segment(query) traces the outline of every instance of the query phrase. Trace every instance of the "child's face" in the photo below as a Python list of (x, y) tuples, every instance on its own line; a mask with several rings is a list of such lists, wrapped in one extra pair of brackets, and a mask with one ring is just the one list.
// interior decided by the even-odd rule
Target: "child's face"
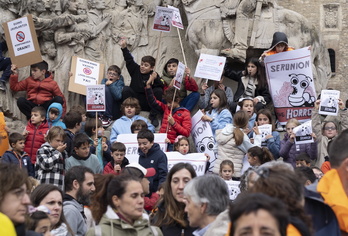
[(131, 118), (135, 116), (136, 108), (132, 106), (126, 106), (125, 109), (125, 115), (129, 118)]
[(188, 141), (183, 139), (183, 141), (182, 139), (179, 143), (178, 149), (177, 151), (184, 155), (188, 153), (189, 149), (189, 145)]
[(145, 138), (143, 139), (137, 139), (138, 141), (138, 145), (141, 151), (145, 154), (147, 154), (149, 150), (150, 150), (154, 143), (155, 142), (151, 142), (147, 139)]
[(121, 77), (119, 77), (118, 73), (112, 70), (109, 70), (107, 73), (107, 79), (112, 82), (118, 81), (117, 80)]
[(141, 61), (140, 68), (141, 75), (142, 74), (146, 74), (150, 73), (153, 69), (153, 66), (150, 65), (150, 63)]
[(31, 121), (33, 125), (37, 125), (44, 121), (45, 119), (45, 117), (42, 117), (40, 113), (41, 112), (31, 112)]
[(211, 103), (212, 108), (218, 108), (220, 104), (220, 99), (219, 97), (214, 94), (216, 93), (212, 93), (211, 96), (210, 101), (210, 105)]
[(329, 138), (332, 138), (336, 136), (337, 134), (337, 130), (335, 124), (333, 122), (329, 122), (327, 123), (326, 123), (323, 131), (323, 135)]
[(115, 164), (117, 164), (121, 165), (121, 164), (125, 157), (125, 152), (123, 151), (114, 151), (113, 153), (112, 151), (111, 157), (112, 155)]
[(46, 70), (41, 70), (38, 68), (31, 68), (31, 75), (35, 80), (44, 79), (45, 77)]
[(225, 180), (230, 180), (232, 179), (233, 171), (231, 167), (232, 166), (226, 165), (224, 165), (221, 170), (220, 173), (221, 177)]
[(76, 148), (78, 147), (74, 147), (74, 150), (77, 155), (82, 158), (87, 158), (90, 152), (90, 147), (89, 143), (86, 143), (82, 144), (80, 147)]
[(55, 136), (57, 137), (53, 137), (52, 140), (49, 140), (49, 144), (54, 148), (56, 149), (60, 146), (64, 145), (64, 140), (62, 136)]
[(53, 120), (57, 119), (58, 115), (55, 113), (49, 112), (49, 120), (53, 121)]
[(288, 123), (286, 126), (286, 131), (290, 137), (291, 134), (293, 134), (293, 130), (296, 126), (297, 128), (297, 125), (293, 123)]
[(143, 128), (140, 124), (139, 126), (136, 126), (133, 131), (134, 134), (140, 133), (138, 132)]
[(281, 43), (277, 44), (275, 48), (276, 48), (276, 52), (279, 53), (284, 51), (285, 50), (286, 44), (284, 43)]
[(257, 72), (257, 68), (256, 65), (255, 65), (251, 63), (250, 62), (247, 66), (247, 70), (249, 75), (253, 77), (255, 76)]
[(167, 71), (168, 75), (174, 77), (176, 74), (177, 69), (178, 65), (177, 63), (171, 63), (167, 65)]
[(251, 153), (249, 153), (247, 154), (248, 158), (248, 161), (251, 166), (255, 166), (258, 165), (258, 158), (256, 156), (252, 156)]
[(269, 119), (266, 115), (262, 114), (259, 114), (257, 121), (259, 126), (266, 124), (270, 124), (270, 120)]
[(87, 117), (86, 114), (82, 114), (82, 122), (86, 122)]
[[(49, 218), (45, 219), (43, 219), (39, 220), (35, 229), (35, 232), (43, 234), (45, 236), (51, 235), (50, 232), (51, 227), (51, 223)], [(46, 234), (47, 233), (49, 234)]]
[(254, 112), (254, 106), (253, 101), (249, 100), (244, 100), (243, 103), (242, 110), (248, 112), (246, 113), (250, 116), (248, 117), (252, 117), (252, 116)]
[(17, 141), (18, 142), (12, 144), (12, 147), (14, 151), (22, 153), (24, 151), (25, 145), (25, 140), (21, 140)]
[(175, 102), (171, 101), (166, 103), (168, 104), (167, 105), (169, 109), (174, 109), (179, 107), (180, 105), (178, 102), (174, 101)]
[(301, 160), (296, 160), (296, 167), (300, 167), (303, 166), (305, 167), (310, 166), (305, 162), (307, 161)]

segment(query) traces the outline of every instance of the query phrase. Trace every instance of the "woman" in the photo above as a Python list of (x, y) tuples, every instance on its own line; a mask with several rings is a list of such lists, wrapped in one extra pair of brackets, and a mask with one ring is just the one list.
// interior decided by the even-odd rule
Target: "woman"
[(63, 204), (63, 194), (62, 190), (58, 187), (54, 185), (48, 184), (41, 184), (35, 188), (31, 195), (31, 201), (34, 207), (39, 207), (37, 206), (43, 205), (47, 207), (50, 211), (49, 217), (52, 225), (51, 233), (57, 236), (74, 235), (74, 234), (67, 222), (64, 216), (62, 202)]
[(195, 228), (190, 227), (188, 221), (187, 216), (184, 211), (185, 208), (183, 190), (187, 183), (192, 179), (196, 177), (196, 173), (194, 169), (191, 164), (185, 163), (178, 163), (172, 167), (168, 174), (166, 181), (164, 185), (164, 193), (162, 199), (158, 204), (156, 209), (153, 212), (152, 220), (153, 224), (160, 227), (163, 233), (163, 235), (180, 236), (182, 235), (187, 236), (191, 235)]
[(109, 236), (124, 235), (128, 236), (147, 235), (162, 235), (158, 228), (150, 226), (148, 216), (144, 211), (144, 192), (143, 187), (138, 178), (132, 176), (122, 175), (118, 176), (110, 175), (101, 175), (95, 178), (96, 188), (95, 194), (92, 198), (91, 210), (94, 218), (99, 225), (89, 230), (86, 235), (89, 236), (100, 235)]

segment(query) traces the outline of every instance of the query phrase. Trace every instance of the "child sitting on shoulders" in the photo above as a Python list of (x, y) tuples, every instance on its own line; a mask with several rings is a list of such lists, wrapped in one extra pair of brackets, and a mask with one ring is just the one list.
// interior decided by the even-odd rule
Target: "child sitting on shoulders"
[(111, 144), (111, 153), (112, 159), (104, 168), (103, 174), (112, 174), (119, 175), (124, 168), (129, 164), (129, 160), (125, 157), (126, 150), (126, 146), (123, 143), (119, 142), (115, 142)]
[(49, 128), (50, 128), (53, 126), (59, 126), (63, 128), (64, 129), (66, 129), (66, 125), (60, 120), (62, 116), (63, 112), (63, 108), (61, 104), (55, 102), (50, 105), (47, 111), (47, 120)]

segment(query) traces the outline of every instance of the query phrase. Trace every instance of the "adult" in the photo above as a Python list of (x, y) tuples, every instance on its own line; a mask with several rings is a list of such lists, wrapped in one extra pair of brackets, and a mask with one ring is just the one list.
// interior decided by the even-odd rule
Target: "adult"
[(163, 196), (157, 205), (156, 209), (153, 212), (152, 218), (151, 222), (155, 225), (159, 227), (162, 231), (164, 235), (179, 236), (190, 236), (196, 228), (189, 226), (187, 215), (184, 211), (185, 207), (183, 195), (184, 188), (189, 181), (196, 177), (196, 173), (192, 165), (188, 163), (178, 163), (172, 167), (169, 172), (163, 187), (164, 191)]
[(64, 216), (62, 204), (63, 204), (63, 194), (62, 190), (58, 187), (54, 185), (48, 184), (41, 184), (35, 188), (30, 197), (32, 205), (35, 207), (42, 205), (46, 206), (50, 211), (49, 217), (51, 222), (51, 230), (50, 232), (54, 235), (74, 235)]
[(162, 235), (160, 231), (157, 227), (150, 226), (148, 215), (142, 211), (144, 211), (144, 193), (143, 188), (138, 179), (131, 176), (121, 175), (117, 176), (111, 175), (105, 175), (95, 179), (103, 183), (96, 183), (97, 188), (95, 194), (92, 199), (92, 206), (91, 210), (94, 218), (99, 225), (89, 230), (86, 235), (88, 236), (101, 235), (101, 234), (110, 236), (123, 235)]
[(189, 226), (199, 228), (193, 232), (193, 235), (199, 236), (218, 235), (224, 235), (227, 231), (229, 223), (227, 209), (229, 202), (229, 194), (227, 186), (224, 180), (216, 175), (210, 174), (197, 177), (192, 180), (185, 186), (184, 191), (185, 212), (187, 213), (189, 221)]
[(64, 215), (70, 226), (72, 230), (76, 236), (84, 236), (87, 231), (86, 217), (84, 213), (84, 205), (89, 206), (90, 202), (90, 198), (91, 194), (95, 191), (93, 171), (87, 167), (83, 166), (74, 166), (66, 172), (64, 180), (65, 188), (65, 194), (63, 200), (63, 205)]

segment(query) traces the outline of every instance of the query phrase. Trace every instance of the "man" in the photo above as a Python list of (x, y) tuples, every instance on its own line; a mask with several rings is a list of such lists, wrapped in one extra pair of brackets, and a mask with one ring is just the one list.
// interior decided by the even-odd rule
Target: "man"
[(66, 173), (64, 181), (65, 185), (65, 195), (63, 201), (63, 205), (64, 215), (72, 230), (76, 236), (83, 236), (86, 234), (87, 230), (86, 216), (84, 214), (84, 205), (89, 205), (90, 199), (91, 194), (95, 191), (94, 180), (94, 174), (92, 170), (87, 167), (83, 166), (75, 166), (70, 169)]

